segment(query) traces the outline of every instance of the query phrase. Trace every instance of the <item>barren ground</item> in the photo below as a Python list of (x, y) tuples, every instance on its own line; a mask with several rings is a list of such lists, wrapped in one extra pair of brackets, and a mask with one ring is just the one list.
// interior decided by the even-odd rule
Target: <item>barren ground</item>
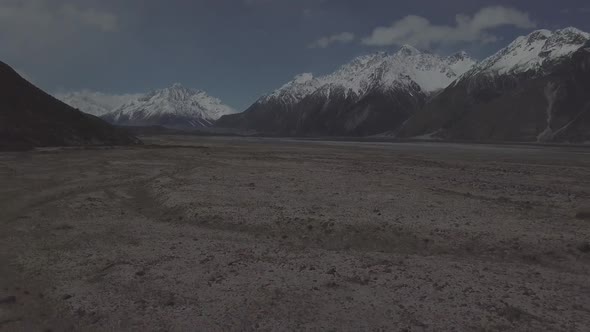
[(146, 137), (147, 142), (168, 145), (107, 149), (52, 149), (20, 153), (0, 153), (0, 330), (12, 331), (27, 330), (179, 330), (408, 330), (412, 331), (469, 330), (588, 331), (590, 324), (590, 222), (583, 212), (590, 208), (590, 149), (475, 145), (300, 142), (290, 140), (177, 137)]

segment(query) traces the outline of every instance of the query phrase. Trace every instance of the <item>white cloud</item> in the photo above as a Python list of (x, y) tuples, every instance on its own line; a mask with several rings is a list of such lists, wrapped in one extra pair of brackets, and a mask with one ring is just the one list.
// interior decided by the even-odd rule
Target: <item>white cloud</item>
[(445, 45), (469, 42), (487, 43), (497, 41), (498, 37), (489, 31), (493, 29), (504, 26), (511, 26), (519, 28), (533, 28), (537, 25), (531, 20), (529, 14), (515, 9), (499, 6), (482, 8), (472, 16), (462, 14), (456, 15), (456, 24), (453, 26), (432, 24), (427, 18), (412, 15), (395, 22), (390, 27), (377, 27), (370, 36), (362, 39), (362, 44), (373, 46), (384, 46), (409, 44), (419, 48), (429, 48), (433, 45)]
[(29, 52), (43, 51), (53, 47), (60, 47), (79, 40), (86, 32), (95, 32), (104, 33), (113, 32), (118, 29), (118, 19), (116, 15), (96, 8), (82, 7), (80, 1), (66, 0), (0, 0), (0, 38), (5, 52), (9, 51), (18, 54)]
[(310, 48), (326, 48), (332, 45), (337, 43), (344, 44), (354, 41), (356, 37), (353, 33), (347, 32), (337, 34), (321, 38), (309, 45)]

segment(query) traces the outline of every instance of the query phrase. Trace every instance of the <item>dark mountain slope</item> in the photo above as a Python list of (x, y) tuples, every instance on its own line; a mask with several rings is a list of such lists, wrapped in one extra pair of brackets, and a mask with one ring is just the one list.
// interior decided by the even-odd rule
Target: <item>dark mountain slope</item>
[(5, 63), (0, 62), (0, 149), (15, 149), (35, 147), (81, 145), (122, 145), (139, 143), (137, 139), (124, 130), (112, 126), (100, 119), (83, 113), (65, 104), (39, 89), (24, 79)]
[(590, 105), (590, 43), (584, 44), (589, 35), (571, 28), (552, 32), (543, 30), (518, 39), (506, 49), (486, 60), (449, 87), (430, 100), (424, 108), (411, 117), (397, 133), (397, 137), (413, 137), (425, 135), (429, 137), (458, 140), (549, 142), (590, 142), (589, 112)]
[(428, 95), (445, 87), (474, 65), (474, 60), (462, 52), (447, 58), (421, 52), (410, 46), (406, 45), (393, 55), (378, 53), (356, 58), (333, 73), (320, 77), (315, 77), (310, 74), (302, 74), (272, 93), (261, 98), (243, 113), (224, 116), (215, 125), (221, 128), (233, 128), (243, 130), (255, 130), (263, 134), (297, 136), (364, 136), (377, 134), (397, 128), (411, 115), (424, 105)]

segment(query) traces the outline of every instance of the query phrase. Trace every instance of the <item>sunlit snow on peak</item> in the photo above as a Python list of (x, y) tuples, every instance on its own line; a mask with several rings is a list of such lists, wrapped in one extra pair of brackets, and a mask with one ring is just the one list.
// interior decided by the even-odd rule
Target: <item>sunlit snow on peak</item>
[(179, 116), (187, 118), (193, 118), (200, 123), (214, 121), (224, 115), (236, 113), (233, 109), (228, 106), (223, 104), (219, 99), (212, 97), (203, 91), (185, 87), (178, 83), (170, 87), (152, 91), (135, 100), (124, 105), (112, 112), (113, 116), (116, 121), (120, 116), (125, 116), (132, 120), (136, 118), (150, 118), (164, 115), (169, 116)]
[(329, 94), (335, 91), (343, 91), (347, 97), (350, 93), (359, 97), (373, 89), (414, 89), (416, 84), (425, 92), (432, 92), (444, 88), (457, 78), (469, 70), (476, 62), (464, 52), (447, 57), (422, 52), (411, 46), (405, 44), (399, 51), (393, 54), (382, 52), (359, 56), (330, 74), (318, 77), (308, 73), (299, 75), (272, 93), (262, 98), (259, 102), (277, 101), (282, 104), (293, 104), (312, 94), (318, 93)]
[(468, 75), (472, 75), (481, 72), (489, 74), (515, 74), (529, 72), (534, 72), (542, 75), (545, 64), (549, 64), (557, 62), (569, 56), (582, 47), (590, 40), (590, 34), (569, 26), (569, 28), (554, 31), (544, 30), (537, 30), (526, 36), (522, 36), (518, 38), (508, 46), (490, 57), (484, 60), (474, 68)]

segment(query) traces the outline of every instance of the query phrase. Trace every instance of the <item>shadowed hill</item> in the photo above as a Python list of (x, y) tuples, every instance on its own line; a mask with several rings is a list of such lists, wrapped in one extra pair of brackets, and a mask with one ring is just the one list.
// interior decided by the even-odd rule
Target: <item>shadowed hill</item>
[(112, 126), (98, 118), (81, 112), (56, 99), (22, 78), (7, 64), (0, 62), (0, 149), (25, 149), (35, 147), (89, 145), (123, 145), (140, 143), (140, 141), (126, 131)]

